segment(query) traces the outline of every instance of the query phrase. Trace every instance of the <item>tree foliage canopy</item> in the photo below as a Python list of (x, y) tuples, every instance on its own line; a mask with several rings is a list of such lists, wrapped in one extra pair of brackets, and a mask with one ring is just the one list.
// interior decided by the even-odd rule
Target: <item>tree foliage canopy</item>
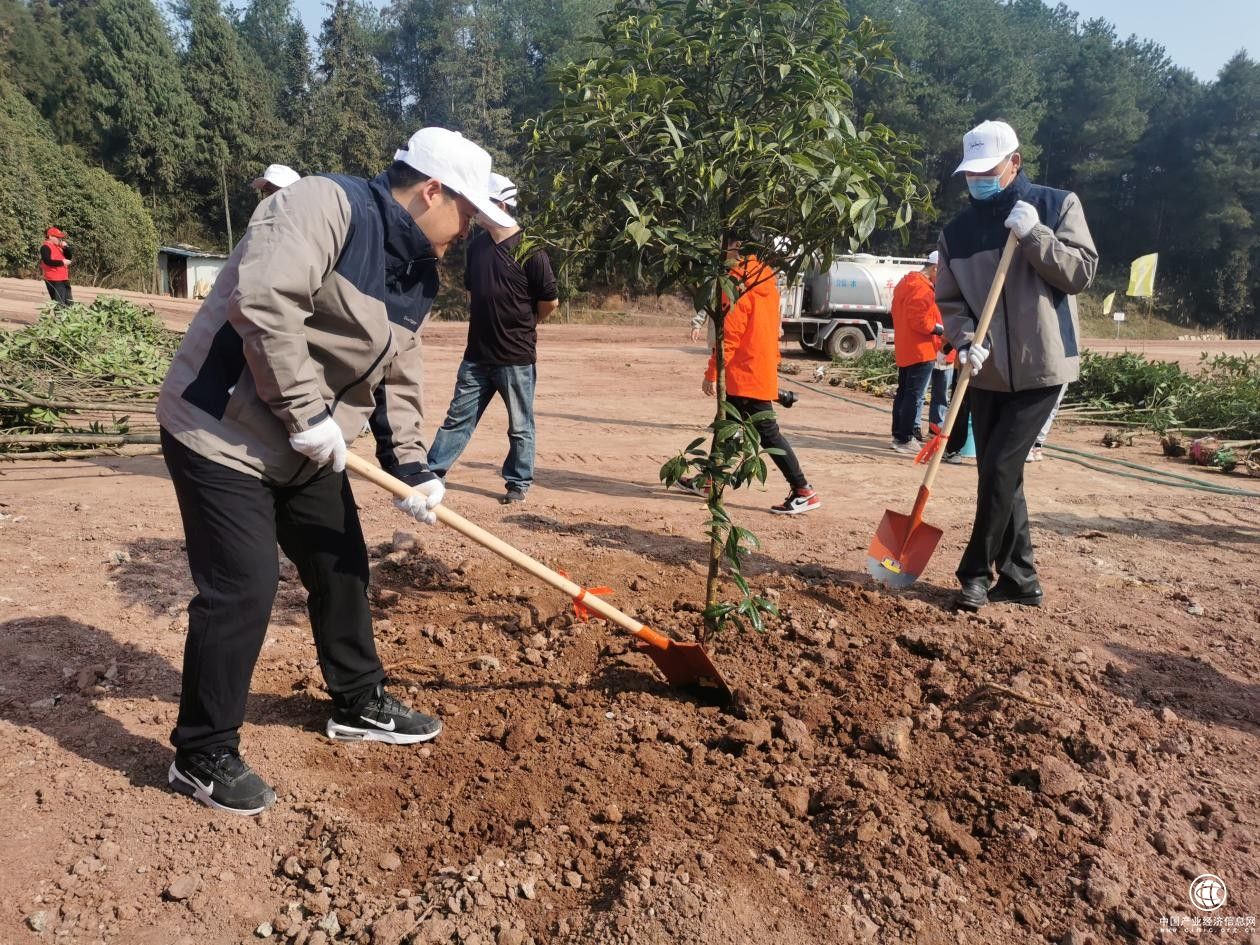
[(718, 311), (718, 287), (726, 273), (725, 249), (735, 240), (777, 270), (795, 270), (807, 259), (859, 246), (879, 227), (903, 227), (926, 199), (913, 174), (908, 143), (870, 116), (853, 114), (851, 81), (891, 64), (889, 49), (869, 20), (852, 27), (839, 0), (804, 5), (743, 0), (620, 0), (600, 22), (601, 55), (559, 69), (555, 76), (560, 102), (531, 125), (529, 162), (546, 208), (533, 230), (573, 253), (594, 252), (626, 264), (661, 291), (680, 286), (693, 293), (699, 306)]

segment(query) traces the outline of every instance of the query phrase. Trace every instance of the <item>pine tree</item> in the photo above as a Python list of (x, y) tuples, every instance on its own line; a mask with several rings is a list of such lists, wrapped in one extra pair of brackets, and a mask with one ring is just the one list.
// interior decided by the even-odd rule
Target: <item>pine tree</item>
[(312, 134), (308, 137), (307, 164), (325, 171), (342, 171), (353, 174), (370, 175), (380, 171), (386, 159), (385, 124), (380, 105), (384, 89), (379, 64), (372, 55), (373, 25), (369, 12), (359, 0), (337, 0), (321, 31), (318, 81), (312, 97)]
[(192, 161), (203, 113), (183, 84), (178, 59), (166, 24), (150, 0), (103, 0), (87, 11), (93, 24), (84, 39), (86, 50), (85, 74), (89, 85), (88, 101), (93, 111), (96, 138), (92, 153), (110, 172), (148, 196), (174, 193)]
[(184, 82), (205, 116), (197, 138), (196, 189), (206, 197), (204, 214), (221, 222), (229, 249), (253, 201), (245, 182), (256, 175), (256, 168), (263, 161), (259, 140), (276, 126), (266, 85), (260, 87), (240, 50), (235, 33), (216, 0), (186, 0), (179, 12), (186, 19), (188, 43), (183, 59)]

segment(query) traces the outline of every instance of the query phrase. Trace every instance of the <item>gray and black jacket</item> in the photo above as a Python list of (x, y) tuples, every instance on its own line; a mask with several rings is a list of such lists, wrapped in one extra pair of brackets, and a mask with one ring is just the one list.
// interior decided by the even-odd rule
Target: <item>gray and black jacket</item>
[(1079, 377), (1079, 324), (1075, 296), (1091, 284), (1099, 261), (1078, 197), (1074, 193), (1032, 184), (1021, 172), (1002, 193), (988, 201), (971, 200), (971, 205), (944, 227), (939, 242), (939, 264), (935, 293), (948, 341), (955, 349), (970, 343), (1009, 233), (1004, 223), (1017, 199), (1035, 207), (1041, 222), (1020, 241), (985, 343), (992, 353), (972, 383), (978, 388), (991, 391), (1020, 391), (1063, 385)]
[(316, 473), (312, 463), (289, 447), (289, 436), (332, 416), (349, 443), (370, 423), (382, 467), (413, 485), (431, 479), (422, 434), (422, 358), (418, 333), (438, 292), (438, 272), (432, 247), (409, 214), (392, 197), (385, 174), (371, 181), (342, 176), (313, 176), (302, 179), (260, 203), (244, 235), (189, 328), (161, 390), (156, 414), (161, 426), (190, 449), (218, 463), (280, 485), (300, 482)]

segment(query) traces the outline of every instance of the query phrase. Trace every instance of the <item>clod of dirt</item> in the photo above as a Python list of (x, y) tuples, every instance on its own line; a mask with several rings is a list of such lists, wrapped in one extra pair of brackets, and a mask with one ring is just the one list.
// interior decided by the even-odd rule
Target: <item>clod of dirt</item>
[(801, 754), (807, 756), (813, 752), (813, 741), (805, 723), (785, 712), (781, 712), (775, 715), (775, 724), (776, 734)]
[(1051, 797), (1058, 797), (1083, 790), (1085, 781), (1078, 770), (1069, 764), (1053, 756), (1044, 756), (1038, 768), (1040, 792)]
[(933, 838), (950, 852), (971, 859), (977, 858), (981, 851), (981, 845), (971, 834), (951, 819), (945, 807), (939, 804), (934, 804), (930, 807), (927, 820)]
[(198, 874), (185, 874), (172, 881), (165, 889), (164, 896), (171, 901), (185, 901), (194, 895), (200, 887), (201, 879)]
[(761, 747), (767, 745), (772, 737), (772, 731), (770, 723), (764, 719), (754, 721), (739, 721), (733, 724), (727, 731), (725, 737), (726, 742), (735, 747), (741, 752), (751, 747)]
[(274, 928), (270, 922), (264, 922), (255, 928), (255, 935), (260, 938), (269, 938), (274, 932)]
[(387, 872), (391, 872), (397, 870), (401, 865), (401, 859), (395, 852), (389, 852), (382, 856), (378, 863), (379, 868)]
[(508, 727), (503, 739), (503, 746), (507, 751), (515, 753), (519, 752), (536, 740), (537, 732), (533, 724), (526, 722), (518, 722)]
[(622, 822), (624, 816), (622, 810), (617, 804), (613, 803), (606, 806), (601, 813), (600, 818), (604, 823), (611, 824), (618, 824)]
[(797, 819), (802, 819), (808, 815), (810, 807), (810, 794), (808, 789), (802, 786), (784, 786), (778, 790), (778, 797), (790, 815)]
[(42, 933), (46, 927), (48, 916), (47, 912), (43, 911), (37, 911), (27, 916), (25, 921), (28, 927), (35, 933)]
[(405, 936), (415, 928), (418, 918), (414, 912), (408, 910), (391, 912), (376, 920), (371, 927), (371, 945), (396, 945), (403, 940)]
[(873, 737), (874, 744), (880, 751), (892, 758), (901, 759), (906, 757), (910, 749), (910, 737), (913, 727), (912, 719), (902, 717), (894, 720), (880, 728)]

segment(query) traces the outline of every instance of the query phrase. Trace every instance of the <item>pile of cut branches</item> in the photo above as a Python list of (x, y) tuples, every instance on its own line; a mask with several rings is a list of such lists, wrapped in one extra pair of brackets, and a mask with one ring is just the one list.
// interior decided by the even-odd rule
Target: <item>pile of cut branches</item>
[(892, 396), (896, 389), (898, 373), (892, 350), (868, 350), (855, 359), (834, 361), (821, 370), (827, 381), (833, 386), (841, 386), (851, 389), (861, 390), (881, 396)]
[(90, 305), (45, 306), (36, 324), (0, 335), (0, 456), (7, 458), (56, 458), (116, 451), (125, 446), (156, 446), (158, 439), (154, 413), (158, 389), (181, 337), (163, 326), (153, 311), (118, 298), (100, 297)]
[(1202, 355), (1198, 372), (1187, 373), (1174, 363), (1151, 361), (1136, 353), (1108, 354), (1083, 353), (1080, 380), (1069, 386), (1062, 418), (1076, 421), (1149, 428), (1159, 432), (1178, 431), (1197, 434), (1211, 434), (1226, 442), (1260, 440), (1260, 356)]

